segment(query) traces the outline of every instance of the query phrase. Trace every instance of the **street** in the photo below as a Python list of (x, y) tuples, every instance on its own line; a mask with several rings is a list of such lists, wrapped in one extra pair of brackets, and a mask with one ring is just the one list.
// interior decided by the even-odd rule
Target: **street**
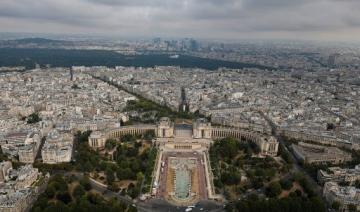
[(278, 140), (280, 144), (287, 152), (290, 156), (293, 162), (293, 164), (291, 172), (294, 173), (299, 172), (303, 174), (314, 190), (319, 197), (322, 197), (322, 187), (317, 184), (317, 183), (306, 171), (299, 163), (299, 162), (295, 156), (293, 154), (287, 147), (281, 135), (278, 133), (276, 124), (272, 122), (273, 121), (262, 112), (260, 110), (260, 113), (267, 122), (268, 122), (272, 129), (272, 135)]

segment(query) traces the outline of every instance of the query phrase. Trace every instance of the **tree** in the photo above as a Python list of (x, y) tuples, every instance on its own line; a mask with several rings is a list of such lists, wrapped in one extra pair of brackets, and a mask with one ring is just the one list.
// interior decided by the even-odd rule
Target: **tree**
[(116, 140), (112, 139), (108, 139), (105, 144), (105, 148), (108, 150), (112, 150), (115, 146), (116, 148), (116, 142), (117, 144)]
[(100, 204), (104, 201), (103, 197), (96, 193), (90, 192), (87, 194), (87, 198), (89, 202), (96, 205), (96, 204)]
[(353, 204), (349, 204), (348, 207), (349, 211), (357, 211), (357, 206)]
[(139, 159), (134, 159), (132, 162), (131, 170), (135, 173), (139, 172), (141, 168), (140, 165), (141, 161), (137, 160)]
[(257, 189), (262, 188), (264, 186), (263, 179), (258, 177), (255, 177), (251, 179), (251, 183), (254, 188)]
[(233, 138), (225, 138), (221, 140), (214, 143), (215, 150), (216, 149), (220, 151), (218, 152), (222, 157), (226, 159), (230, 159), (236, 156), (238, 152), (238, 141)]
[(134, 185), (133, 183), (130, 183), (127, 189), (127, 192), (130, 197), (134, 199), (139, 195), (140, 191), (139, 187)]
[(47, 212), (68, 212), (70, 211), (69, 207), (62, 202), (60, 201), (61, 202), (52, 203), (51, 202), (45, 210), (42, 211)]
[(279, 212), (277, 211), (286, 212), (300, 212), (304, 211), (311, 212), (325, 212), (326, 210), (323, 203), (318, 201), (315, 197), (310, 200), (305, 198), (292, 197), (288, 197), (279, 199), (275, 198), (266, 199), (262, 198), (248, 198), (250, 197), (244, 199), (242, 198), (239, 200), (229, 204), (227, 206), (225, 209), (228, 211), (254, 212), (264, 211), (271, 212)]
[(230, 171), (232, 172), (225, 171), (227, 172), (222, 173), (221, 178), (222, 183), (227, 185), (231, 185), (238, 184), (240, 180), (240, 175), (238, 173), (234, 172)]
[(92, 186), (91, 185), (90, 180), (89, 178), (85, 176), (86, 177), (83, 177), (80, 181), (80, 186), (81, 184), (86, 191), (87, 191), (91, 190)]
[(90, 172), (94, 169), (94, 168), (91, 163), (92, 162), (88, 161), (83, 165), (83, 171)]
[(54, 177), (50, 180), (49, 184), (50, 186), (54, 186), (56, 191), (59, 192), (63, 192), (68, 191), (68, 186), (65, 180), (62, 175), (56, 174), (58, 175), (52, 176)]
[(80, 89), (80, 87), (76, 84), (74, 84), (70, 87), (73, 89)]
[(334, 201), (331, 206), (333, 208), (331, 209), (338, 210), (339, 210), (341, 205), (340, 202), (336, 201)]
[(289, 153), (283, 146), (284, 145), (279, 145), (279, 151), (281, 156), (287, 164), (293, 164), (293, 161)]
[(135, 209), (137, 208), (131, 205), (128, 210), (128, 212), (136, 212), (139, 210)]
[(72, 199), (68, 191), (64, 192), (61, 192), (56, 195), (56, 198), (61, 201), (65, 204), (67, 204), (71, 202), (72, 200)]
[(332, 123), (327, 123), (326, 126), (326, 130), (330, 131), (335, 129), (335, 125)]
[(291, 181), (287, 179), (281, 179), (280, 182), (281, 188), (284, 190), (288, 190), (292, 188), (292, 181)]
[(46, 189), (45, 192), (45, 193), (48, 198), (52, 198), (54, 197), (56, 193), (56, 189), (54, 185), (53, 184), (49, 184)]
[(259, 146), (254, 142), (250, 142), (250, 146), (253, 151), (255, 154), (259, 154), (261, 151)]
[(302, 186), (304, 190), (308, 195), (310, 197), (314, 196), (315, 194), (314, 190), (313, 189), (308, 181), (302, 173), (299, 172), (294, 175), (294, 179)]
[(0, 162), (8, 160), (8, 159), (7, 155), (6, 155), (3, 153), (1, 147), (0, 149)]
[(34, 208), (40, 208), (40, 211), (43, 211), (48, 205), (48, 199), (52, 199), (54, 197), (48, 198), (48, 197), (44, 195), (40, 195), (38, 199), (34, 205)]
[(142, 182), (144, 178), (144, 174), (142, 172), (138, 172), (136, 176), (137, 180), (137, 182), (141, 183)]
[(42, 212), (43, 211), (40, 207), (36, 206), (38, 207), (34, 207), (32, 211), (35, 212)]
[(42, 119), (40, 118), (38, 113), (33, 113), (29, 115), (27, 119), (27, 123), (29, 124), (33, 124), (41, 121)]
[(147, 130), (144, 134), (144, 136), (143, 136), (145, 140), (151, 141), (154, 137), (155, 139), (155, 131), (153, 130)]
[(73, 195), (76, 199), (80, 199), (85, 193), (85, 191), (84, 187), (80, 184), (78, 185), (74, 188)]
[(86, 143), (88, 142), (88, 138), (90, 135), (92, 131), (89, 130), (84, 132), (78, 131), (75, 135), (75, 139), (80, 143)]
[(115, 178), (114, 176), (114, 172), (111, 168), (107, 168), (106, 171), (106, 177), (108, 185), (110, 185), (114, 182)]
[(121, 141), (127, 143), (125, 142), (132, 143), (130, 142), (135, 142), (136, 140), (135, 136), (134, 136), (130, 134), (126, 134), (120, 137), (122, 138), (120, 139)]
[(137, 157), (138, 155), (139, 149), (138, 149), (134, 147), (130, 147), (126, 149), (126, 156), (129, 157)]
[(117, 176), (119, 180), (130, 179), (134, 178), (132, 177), (133, 173), (131, 169), (130, 168), (126, 168), (124, 169), (118, 169), (117, 172)]
[(360, 180), (356, 180), (355, 185), (356, 188), (360, 189)]
[(325, 204), (321, 198), (317, 196), (314, 196), (310, 198), (311, 208), (316, 211), (326, 211), (326, 207)]
[(279, 182), (272, 182), (267, 188), (266, 190), (267, 196), (272, 197), (277, 197), (281, 192), (282, 191), (281, 186)]

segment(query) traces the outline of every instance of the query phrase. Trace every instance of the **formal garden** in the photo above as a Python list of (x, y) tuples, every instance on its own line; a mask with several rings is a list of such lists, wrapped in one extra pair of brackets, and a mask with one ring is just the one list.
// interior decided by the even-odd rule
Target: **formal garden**
[(237, 140), (229, 137), (214, 142), (210, 149), (209, 153), (214, 176), (214, 184), (218, 192), (222, 194), (229, 202), (226, 207), (227, 211), (305, 211), (325, 211), (325, 207), (323, 202), (315, 193), (306, 179), (302, 174), (291, 172), (292, 163), (291, 159), (284, 150), (280, 150), (280, 157), (273, 158), (269, 157), (257, 157), (258, 150), (256, 146), (250, 142), (240, 142)]
[(92, 188), (89, 178), (85, 176), (68, 175), (56, 174), (50, 178), (48, 185), (44, 193), (40, 195), (38, 199), (35, 203), (31, 211), (34, 212), (52, 212), (56, 211), (67, 212), (83, 212), (112, 211), (114, 212), (119, 211), (126, 211), (130, 212), (137, 211), (134, 207), (116, 199), (116, 198), (105, 199), (102, 194)]

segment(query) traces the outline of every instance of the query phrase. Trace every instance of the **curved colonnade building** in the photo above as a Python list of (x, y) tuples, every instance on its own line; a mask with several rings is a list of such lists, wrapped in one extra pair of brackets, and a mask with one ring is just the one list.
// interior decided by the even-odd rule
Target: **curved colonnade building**
[[(189, 140), (189, 136), (184, 135), (185, 132), (191, 130), (191, 144), (195, 141), (207, 146), (214, 140), (228, 137), (232, 137), (244, 142), (254, 142), (259, 147), (261, 155), (268, 156), (276, 156), (278, 151), (278, 146), (279, 144), (275, 137), (238, 128), (228, 127), (215, 127), (210, 125), (212, 124), (203, 119), (198, 119), (193, 123), (192, 128), (189, 125), (187, 130), (184, 126), (177, 126), (168, 118), (161, 118), (157, 125), (134, 125), (121, 127), (116, 129), (112, 129), (106, 132), (102, 132), (96, 131), (91, 134), (89, 138), (89, 146), (93, 148), (98, 148), (100, 149), (105, 147), (105, 143), (107, 139), (117, 139), (126, 134), (137, 135), (141, 135), (148, 131), (153, 131), (157, 138), (158, 144), (173, 143), (185, 143)], [(185, 144), (183, 148), (187, 148)]]

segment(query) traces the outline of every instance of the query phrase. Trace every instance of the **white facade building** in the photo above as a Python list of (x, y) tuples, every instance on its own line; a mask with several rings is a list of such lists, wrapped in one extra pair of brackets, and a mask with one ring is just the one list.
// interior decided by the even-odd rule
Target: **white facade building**
[(349, 205), (353, 205), (357, 207), (357, 210), (360, 210), (360, 189), (358, 189), (354, 187), (346, 186), (348, 187), (343, 187), (339, 186), (336, 182), (326, 182), (324, 185), (323, 194), (327, 201), (332, 204), (335, 201), (340, 203), (341, 205), (340, 210), (345, 211), (347, 210)]
[(48, 135), (45, 143), (41, 151), (41, 152), (43, 163), (52, 164), (68, 162), (70, 162), (72, 157), (73, 147), (73, 138), (70, 134), (64, 133), (60, 133), (56, 130), (52, 130)]

